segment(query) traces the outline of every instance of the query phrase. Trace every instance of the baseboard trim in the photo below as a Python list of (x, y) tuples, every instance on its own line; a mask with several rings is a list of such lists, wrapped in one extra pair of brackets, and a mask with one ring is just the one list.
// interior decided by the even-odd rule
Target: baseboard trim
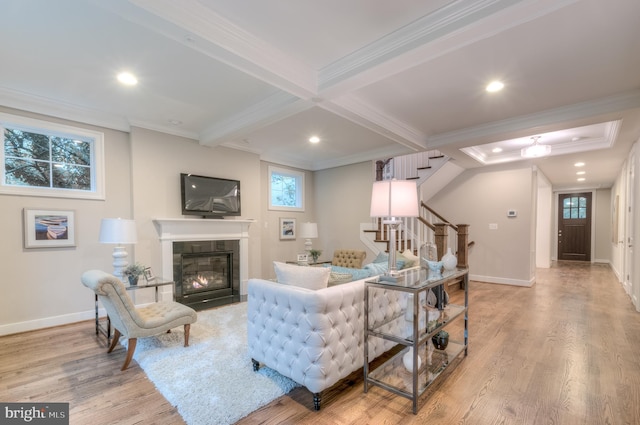
[[(0, 325), (0, 336), (31, 331), (41, 329), (69, 324), (87, 320), (95, 319), (95, 310), (93, 310), (57, 316), (48, 317), (21, 322)], [(100, 312), (101, 317), (106, 314), (102, 308)]]
[(527, 280), (510, 279), (497, 277), (488, 276), (474, 275), (470, 274), (469, 279), (473, 281), (477, 281), (481, 282), (499, 284), (515, 286), (528, 287), (532, 287), (535, 282), (535, 278), (533, 278), (527, 281)]

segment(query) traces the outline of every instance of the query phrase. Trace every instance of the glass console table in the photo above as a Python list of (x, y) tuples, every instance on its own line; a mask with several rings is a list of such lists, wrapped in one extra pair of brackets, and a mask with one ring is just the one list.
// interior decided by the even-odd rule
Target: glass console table
[[(366, 393), (370, 385), (378, 386), (393, 393), (410, 399), (413, 403), (413, 413), (417, 414), (419, 397), (451, 364), (462, 352), (466, 357), (468, 344), (468, 268), (457, 268), (456, 270), (445, 272), (439, 278), (427, 278), (425, 269), (406, 270), (398, 282), (392, 282), (376, 279), (365, 281), (364, 376), (364, 392)], [(396, 291), (398, 298), (406, 300), (406, 305), (400, 313), (380, 321), (379, 317), (386, 317), (373, 311), (376, 307), (371, 300), (376, 299), (374, 291)], [(374, 369), (370, 371), (369, 342), (370, 338), (379, 338), (396, 343), (396, 353)], [(464, 286), (464, 305), (448, 304), (439, 300), (445, 300), (443, 292), (446, 287), (454, 282), (461, 282)], [(441, 331), (446, 329), (449, 334), (447, 347), (433, 345), (432, 338)], [(430, 289), (438, 301), (435, 307), (428, 306), (426, 302)]]
[[(153, 281), (147, 282), (132, 286), (125, 286), (126, 291), (135, 291), (147, 288), (155, 288), (155, 302), (158, 302), (159, 298), (159, 287), (175, 284), (172, 280), (164, 279), (155, 277)], [(109, 343), (112, 336), (110, 319), (107, 315), (106, 320), (106, 326), (103, 326), (99, 317), (99, 304), (98, 295), (94, 294), (95, 306), (95, 327), (96, 335), (103, 334)]]

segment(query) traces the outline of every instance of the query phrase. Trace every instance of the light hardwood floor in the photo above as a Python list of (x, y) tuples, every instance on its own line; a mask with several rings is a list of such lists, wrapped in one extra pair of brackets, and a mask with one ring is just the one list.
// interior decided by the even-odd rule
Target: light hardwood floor
[[(640, 316), (608, 266), (562, 262), (537, 271), (537, 283), (530, 288), (470, 282), (469, 354), (431, 390), (421, 397), (419, 414), (412, 415), (410, 401), (374, 387), (364, 395), (362, 372), (357, 372), (324, 393), (322, 410), (313, 412), (312, 396), (306, 389), (297, 389), (241, 420), (240, 424), (416, 424), (428, 423), (451, 424), (640, 424)], [(153, 387), (135, 361), (126, 372), (119, 371), (125, 351), (120, 347), (107, 356), (105, 340), (96, 338), (91, 321), (20, 334), (0, 337), (0, 402), (70, 402), (71, 424), (183, 424), (178, 413)], [(453, 299), (462, 295), (458, 290), (451, 293)]]

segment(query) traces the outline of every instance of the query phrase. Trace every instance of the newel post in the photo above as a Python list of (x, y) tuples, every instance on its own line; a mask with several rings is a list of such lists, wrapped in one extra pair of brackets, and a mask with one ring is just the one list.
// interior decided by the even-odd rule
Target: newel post
[(435, 242), (437, 250), (438, 261), (442, 260), (442, 256), (446, 253), (448, 245), (448, 223), (435, 223)]
[(457, 263), (459, 267), (468, 267), (468, 252), (469, 224), (458, 224), (457, 253)]

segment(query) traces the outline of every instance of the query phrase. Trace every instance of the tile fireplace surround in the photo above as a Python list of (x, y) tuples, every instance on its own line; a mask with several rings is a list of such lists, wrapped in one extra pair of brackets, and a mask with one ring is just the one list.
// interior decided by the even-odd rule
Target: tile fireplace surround
[(153, 219), (161, 244), (162, 263), (160, 277), (173, 278), (173, 243), (177, 241), (200, 241), (239, 240), (240, 258), (239, 272), (240, 282), (240, 295), (246, 295), (248, 276), (249, 226), (256, 220), (230, 219), (206, 219), (184, 218), (160, 218)]

